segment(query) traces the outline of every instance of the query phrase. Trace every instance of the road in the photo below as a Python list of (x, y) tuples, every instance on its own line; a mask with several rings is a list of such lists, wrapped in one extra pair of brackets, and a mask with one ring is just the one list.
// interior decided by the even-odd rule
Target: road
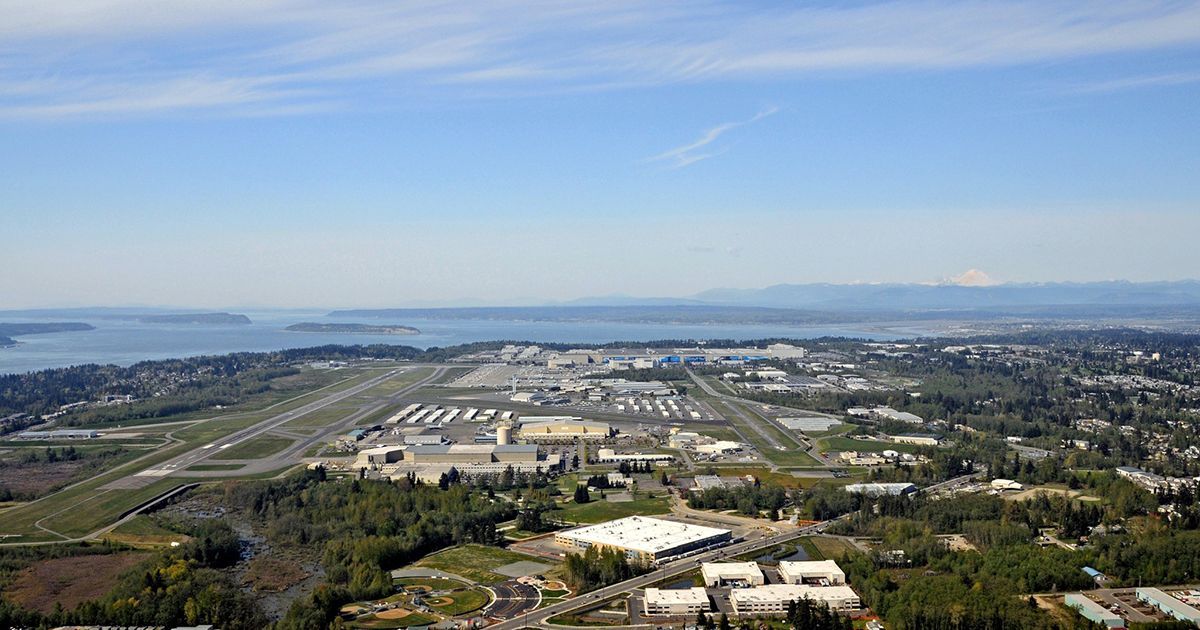
[(501, 622), (488, 627), (497, 630), (516, 630), (528, 626), (544, 625), (547, 620), (558, 615), (594, 606), (625, 592), (644, 587), (687, 572), (696, 568), (702, 563), (745, 554), (795, 540), (804, 536), (819, 534), (830, 524), (847, 516), (837, 518), (787, 532), (754, 540), (745, 541), (662, 565), (652, 572), (596, 590), (584, 595), (530, 612), (520, 618)]

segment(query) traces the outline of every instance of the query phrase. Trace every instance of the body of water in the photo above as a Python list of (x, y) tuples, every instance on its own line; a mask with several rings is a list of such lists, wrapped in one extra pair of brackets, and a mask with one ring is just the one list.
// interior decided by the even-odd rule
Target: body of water
[[(423, 331), (417, 335), (376, 335), (290, 332), (283, 329), (290, 324), (308, 321), (329, 321), (324, 312), (245, 312), (255, 323), (244, 325), (151, 324), (110, 319), (60, 318), (40, 321), (82, 321), (95, 326), (96, 330), (20, 336), (16, 347), (0, 348), (0, 373), (17, 373), (89, 363), (128, 365), (138, 361), (246, 351), (267, 351), (332, 344), (393, 344), (429, 348), (483, 341), (504, 340), (569, 343), (638, 342), (665, 339), (756, 339), (772, 337), (807, 338), (838, 336), (891, 340), (929, 333), (919, 330), (890, 331), (846, 325), (838, 326), (797, 327), (766, 325), (688, 325), (609, 322), (473, 320), (438, 319), (397, 321), (369, 319), (337, 318), (338, 322), (408, 325)], [(39, 321), (26, 318), (11, 318), (15, 321)]]

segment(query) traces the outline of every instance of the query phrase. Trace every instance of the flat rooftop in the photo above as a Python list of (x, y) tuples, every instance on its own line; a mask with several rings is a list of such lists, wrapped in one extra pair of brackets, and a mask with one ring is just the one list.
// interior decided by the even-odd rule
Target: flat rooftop
[(628, 549), (650, 554), (657, 554), (684, 545), (727, 534), (731, 534), (731, 530), (688, 524), (641, 516), (630, 516), (624, 518), (561, 532), (561, 536), (590, 543)]
[(731, 599), (741, 602), (752, 603), (770, 603), (807, 599), (818, 601), (857, 599), (858, 595), (849, 587), (844, 585), (823, 587), (804, 585), (782, 584), (770, 584), (748, 588), (731, 589), (730, 595)]
[(680, 604), (708, 604), (708, 596), (706, 591), (702, 586), (683, 589), (669, 589), (649, 588), (645, 589), (645, 598), (648, 603), (663, 605)]
[(809, 561), (782, 561), (778, 564), (780, 569), (792, 574), (814, 575), (837, 574), (845, 574), (834, 560)]
[(762, 577), (762, 572), (757, 563), (752, 561), (740, 562), (703, 563), (701, 568), (705, 575), (717, 577), (740, 577), (754, 575)]

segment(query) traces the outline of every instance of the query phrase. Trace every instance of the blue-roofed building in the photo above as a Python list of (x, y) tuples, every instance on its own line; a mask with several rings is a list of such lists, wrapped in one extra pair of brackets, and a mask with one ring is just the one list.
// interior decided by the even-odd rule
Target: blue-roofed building
[(1108, 581), (1108, 577), (1106, 575), (1094, 568), (1085, 566), (1082, 571), (1094, 580), (1098, 584), (1102, 584)]

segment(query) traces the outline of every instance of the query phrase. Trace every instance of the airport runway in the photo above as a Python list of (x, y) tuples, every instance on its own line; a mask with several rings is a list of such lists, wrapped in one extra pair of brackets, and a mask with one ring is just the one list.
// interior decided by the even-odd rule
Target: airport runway
[[(332, 433), (342, 430), (406, 394), (442, 376), (447, 368), (437, 367), (431, 375), (390, 395), (385, 399), (364, 407), (329, 425), (312, 435), (291, 434), (282, 426), (291, 421), (357, 395), (413, 368), (407, 367), (390, 370), (384, 374), (295, 409), (280, 413), (254, 425), (192, 450), (179, 456), (106, 485), (101, 489), (133, 489), (146, 486), (160, 478), (173, 475), (183, 475), (189, 477), (234, 477), (276, 470), (299, 462), (300, 456), (308, 447), (323, 440)], [(296, 442), (282, 451), (266, 457), (250, 460), (219, 460), (221, 464), (243, 464), (239, 469), (222, 471), (185, 471), (189, 467), (194, 466), (231, 447), (265, 434), (276, 434), (296, 438)]]

